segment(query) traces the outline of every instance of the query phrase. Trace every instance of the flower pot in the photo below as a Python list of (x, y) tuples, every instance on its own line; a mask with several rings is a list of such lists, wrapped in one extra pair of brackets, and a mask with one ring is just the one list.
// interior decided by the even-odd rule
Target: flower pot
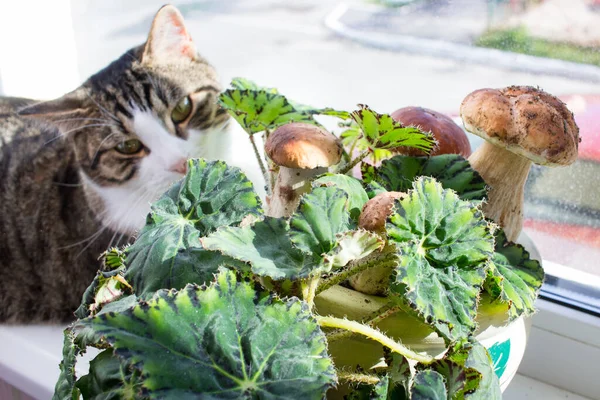
[[(527, 340), (531, 325), (531, 317), (521, 317), (511, 322), (507, 321), (507, 306), (491, 302), (487, 295), (482, 295), (477, 316), (478, 328), (474, 336), (489, 352), (503, 392), (513, 378), (524, 355)], [(315, 300), (316, 312), (321, 315), (332, 315), (360, 321), (387, 304), (387, 298), (364, 294), (342, 286), (334, 286), (318, 295)], [(447, 349), (443, 340), (427, 325), (415, 317), (407, 313), (399, 312), (381, 321), (376, 327), (387, 335), (401, 342), (412, 350), (424, 352), (436, 357)], [(383, 354), (383, 345), (357, 335), (353, 335), (329, 342), (329, 350), (337, 369), (354, 370), (358, 364), (366, 371), (380, 361)], [(531, 258), (540, 259), (539, 254), (530, 239), (522, 234), (519, 240), (531, 253)], [(340, 398), (349, 389), (341, 385), (336, 392), (331, 394), (328, 398)]]

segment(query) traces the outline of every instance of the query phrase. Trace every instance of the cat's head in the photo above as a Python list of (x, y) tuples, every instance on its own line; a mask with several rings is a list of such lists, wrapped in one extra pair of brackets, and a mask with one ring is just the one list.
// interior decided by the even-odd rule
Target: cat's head
[(215, 70), (199, 56), (178, 10), (172, 6), (163, 6), (155, 16), (146, 44), (129, 51), (104, 69), (91, 77), (79, 88), (58, 99), (34, 105), (19, 111), (21, 115), (50, 121), (60, 128), (61, 134), (74, 148), (83, 181), (90, 196), (100, 203), (100, 221), (118, 232), (131, 233), (142, 227), (149, 209), (149, 204), (185, 173), (186, 161), (190, 157), (219, 158), (223, 147), (222, 130), (228, 119), (225, 111), (217, 106), (216, 100), (220, 89)]

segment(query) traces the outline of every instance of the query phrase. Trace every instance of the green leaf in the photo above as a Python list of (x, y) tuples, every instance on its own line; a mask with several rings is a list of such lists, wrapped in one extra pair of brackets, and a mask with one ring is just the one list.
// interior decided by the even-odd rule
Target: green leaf
[(125, 277), (134, 287), (138, 295), (147, 296), (161, 288), (181, 288), (192, 282), (200, 284), (211, 280), (220, 265), (239, 265), (232, 260), (217, 253), (210, 252), (202, 248), (199, 238), (223, 226), (239, 225), (243, 218), (249, 215), (261, 215), (262, 211), (259, 198), (253, 190), (252, 184), (238, 168), (230, 167), (221, 161), (189, 160), (187, 177), (177, 183), (153, 205), (145, 227), (141, 231), (135, 243), (126, 249), (126, 263), (128, 267)]
[(490, 400), (501, 400), (501, 394), (498, 380), (493, 370), (491, 360), (485, 348), (477, 342), (471, 339), (471, 341), (464, 340), (452, 345), (444, 357), (429, 365), (416, 365), (417, 371), (434, 371), (443, 376), (445, 389), (448, 399), (457, 400), (473, 399)]
[(369, 199), (371, 199), (382, 193), (387, 192), (387, 191), (383, 186), (376, 182), (373, 181), (365, 185), (365, 189)]
[(486, 275), (486, 262), (492, 256), (494, 243), (489, 226), (479, 209), (469, 202), (461, 200), (454, 191), (444, 189), (434, 178), (420, 177), (414, 183), (414, 189), (402, 200), (396, 202), (397, 210), (390, 218), (386, 226), (389, 239), (397, 243), (401, 251), (400, 265), (396, 268), (391, 287), (391, 292), (400, 298), (407, 300), (412, 307), (447, 340), (454, 340), (466, 337), (476, 328), (476, 316), (478, 296)]
[(364, 258), (376, 251), (382, 250), (386, 242), (377, 234), (360, 229), (360, 230), (344, 232), (336, 235), (336, 242), (332, 250), (324, 256), (323, 261), (327, 267), (325, 271), (329, 271), (333, 269), (344, 267), (350, 262)]
[(327, 115), (348, 119), (349, 113), (328, 108), (318, 109), (291, 102), (285, 97), (272, 89), (263, 90), (249, 89), (228, 89), (219, 95), (219, 104), (230, 113), (235, 120), (242, 126), (247, 133), (251, 135), (258, 132), (275, 129), (290, 122), (300, 122), (319, 125), (313, 116), (318, 114)]
[(486, 184), (481, 177), (462, 156), (454, 154), (445, 154), (429, 157), (415, 157), (399, 155), (383, 161), (380, 167), (374, 167), (366, 164), (362, 164), (362, 173), (364, 181), (368, 183), (374, 181), (380, 184), (389, 191), (397, 191), (404, 192), (411, 189), (413, 180), (420, 176), (427, 176), (435, 178), (444, 188), (454, 190), (464, 200), (483, 200), (486, 196)]
[(391, 389), (396, 393), (396, 397), (408, 398), (408, 388), (410, 387), (411, 371), (409, 362), (405, 357), (397, 353), (389, 351), (388, 349), (384, 348), (384, 353), (385, 361), (388, 366), (387, 373), (391, 382)]
[(410, 389), (411, 399), (414, 400), (447, 400), (448, 397), (443, 376), (434, 370), (425, 370), (417, 373), (414, 378), (413, 383)]
[(105, 252), (102, 256), (104, 264), (104, 270), (113, 270), (118, 269), (124, 267), (125, 256), (125, 252), (119, 248), (113, 247)]
[(348, 197), (345, 191), (332, 187), (316, 187), (311, 193), (303, 195), (296, 211), (290, 219), (290, 237), (293, 244), (299, 249), (315, 258), (319, 258), (323, 254), (330, 252), (337, 243), (337, 234), (350, 230), (350, 215), (347, 209)]
[(275, 88), (266, 87), (260, 86), (253, 81), (242, 77), (234, 77), (230, 84), (234, 89), (245, 90), (259, 91), (263, 91), (274, 94), (279, 94), (279, 91)]
[(367, 193), (358, 179), (346, 175), (338, 174), (329, 174), (329, 173), (321, 176), (312, 182), (313, 188), (327, 186), (333, 186), (344, 191), (348, 197), (348, 206), (351, 218), (357, 220), (364, 205), (369, 199)]
[(501, 400), (502, 396), (499, 381), (492, 364), (492, 360), (487, 350), (480, 343), (472, 343), (468, 358), (467, 359), (465, 365), (468, 368), (478, 371), (481, 375), (478, 385), (475, 392), (467, 393), (465, 397), (470, 400)]
[(355, 385), (347, 396), (344, 397), (344, 400), (386, 400), (390, 397), (388, 396), (389, 390), (389, 380), (388, 376), (382, 376), (377, 384), (373, 385), (362, 383)]
[(63, 358), (60, 364), (60, 372), (59, 377), (55, 386), (55, 391), (52, 400), (75, 400), (79, 399), (79, 391), (75, 386), (75, 370), (76, 358), (79, 352), (74, 342), (74, 335), (68, 328), (64, 331), (63, 354)]
[(114, 355), (112, 349), (108, 349), (98, 354), (90, 363), (89, 373), (78, 380), (76, 384), (80, 391), (84, 399), (107, 400), (132, 399), (141, 397), (140, 375), (138, 371), (130, 367)]
[(328, 355), (325, 337), (306, 304), (294, 298), (284, 301), (269, 297), (260, 298), (249, 283), (239, 282), (233, 272), (222, 270), (212, 285), (205, 289), (190, 285), (178, 292), (161, 290), (147, 303), (142, 302), (132, 309), (121, 313), (107, 314), (77, 323), (91, 327), (113, 345), (118, 356), (141, 371), (141, 384), (143, 395), (149, 398), (188, 398), (201, 395), (205, 397), (225, 399), (278, 398), (292, 395), (304, 399), (321, 399), (329, 387), (333, 386), (336, 378), (331, 360)]
[(534, 303), (544, 280), (544, 270), (538, 261), (530, 258), (529, 254), (522, 245), (508, 242), (503, 231), (498, 229), (495, 236), (496, 240), (495, 252), (491, 261), (485, 286), (486, 290), (501, 301), (509, 304), (508, 315), (511, 320), (523, 315), (529, 315), (535, 312)]
[(309, 276), (319, 265), (315, 264), (311, 256), (302, 252), (292, 244), (290, 238), (289, 223), (284, 219), (265, 217), (265, 219), (257, 222), (253, 226), (223, 228), (203, 239), (202, 243), (207, 249), (221, 252), (227, 256), (240, 261), (250, 263), (252, 272), (256, 275), (270, 277), (275, 280), (294, 279)]
[[(119, 297), (118, 295), (107, 301), (102, 301), (98, 293), (101, 289), (105, 290), (111, 284), (107, 282), (112, 280), (112, 286), (119, 286), (114, 288), (122, 293), (129, 292), (131, 288), (125, 280), (122, 275), (125, 268), (124, 262), (125, 256), (125, 252), (117, 248), (113, 248), (102, 254), (103, 265), (97, 273), (92, 282), (86, 289), (83, 294), (81, 303), (75, 312), (75, 316), (82, 319), (90, 315), (92, 311), (96, 311), (101, 308), (104, 304)], [(122, 280), (125, 281), (118, 285), (116, 283)]]
[(396, 121), (389, 114), (379, 114), (373, 111), (367, 106), (361, 105), (359, 110), (353, 112), (351, 115), (362, 131), (365, 138), (369, 144), (370, 150), (381, 149), (389, 149), (401, 146), (416, 148), (424, 151), (428, 153), (432, 150), (435, 142), (431, 135), (425, 133), (414, 127), (403, 127), (402, 124)]

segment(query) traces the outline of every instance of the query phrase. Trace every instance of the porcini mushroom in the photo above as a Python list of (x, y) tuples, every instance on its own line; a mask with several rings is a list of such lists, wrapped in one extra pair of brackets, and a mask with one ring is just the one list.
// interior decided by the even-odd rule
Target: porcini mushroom
[[(407, 194), (400, 192), (384, 192), (372, 198), (364, 205), (359, 218), (359, 228), (380, 234), (384, 232), (387, 219), (393, 213), (395, 200), (404, 198)], [(365, 294), (378, 295), (385, 295), (389, 285), (389, 281), (392, 268), (388, 267), (376, 266), (357, 274), (349, 278), (350, 285), (356, 290)]]
[(320, 174), (327, 172), (327, 168), (340, 162), (342, 151), (342, 145), (338, 138), (321, 127), (305, 123), (289, 123), (278, 128), (270, 134), (265, 144), (265, 151), (269, 158), (280, 167), (272, 195), (269, 201), (268, 215), (275, 217), (290, 216), (298, 205), (300, 196), (310, 190), (310, 179)]
[(471, 165), (483, 178), (489, 186), (488, 199), (483, 208), (484, 214), (500, 225), (504, 230), (509, 241), (516, 241), (522, 229), (524, 192), (524, 187), (532, 162), (540, 165), (551, 166), (569, 165), (577, 159), (579, 138), (579, 131), (572, 114), (563, 102), (551, 95), (537, 88), (526, 86), (512, 86), (504, 89), (480, 89), (469, 94), (462, 102), (460, 112), (466, 130), (487, 140), (468, 158)]
[[(446, 115), (430, 109), (410, 106), (399, 109), (390, 114), (393, 119), (399, 122), (404, 126), (414, 126), (425, 132), (430, 132), (435, 140), (437, 141), (437, 145), (429, 155), (450, 154), (459, 154), (466, 158), (470, 156), (471, 152), (471, 147), (467, 136), (463, 129), (454, 122), (451, 118)], [(425, 156), (427, 154), (421, 150), (407, 147), (399, 147), (392, 149), (392, 153), (414, 156)]]

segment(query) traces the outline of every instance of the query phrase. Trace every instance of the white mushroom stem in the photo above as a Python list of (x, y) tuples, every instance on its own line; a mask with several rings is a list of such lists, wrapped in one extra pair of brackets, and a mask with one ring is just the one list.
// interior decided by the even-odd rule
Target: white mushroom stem
[(489, 187), (487, 203), (483, 207), (484, 215), (499, 224), (504, 230), (509, 241), (515, 242), (522, 230), (523, 218), (524, 188), (531, 164), (530, 160), (509, 151), (500, 146), (496, 146), (488, 142), (485, 143), (470, 156), (468, 160), (472, 166), (482, 177)]
[(322, 167), (311, 169), (299, 169), (289, 168), (281, 166), (276, 181), (272, 196), (269, 198), (268, 205), (267, 215), (274, 217), (289, 217), (296, 209), (299, 203), (302, 194), (309, 192), (311, 185), (311, 179), (318, 175), (325, 173), (329, 169)]

